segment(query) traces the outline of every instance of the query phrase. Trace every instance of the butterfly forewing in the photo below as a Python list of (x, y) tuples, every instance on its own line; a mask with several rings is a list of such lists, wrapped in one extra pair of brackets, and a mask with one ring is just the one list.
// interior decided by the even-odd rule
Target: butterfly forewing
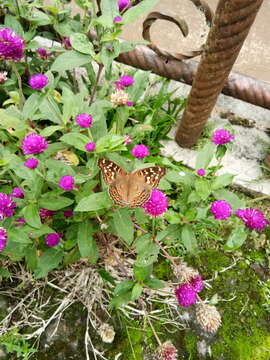
[(145, 180), (145, 182), (153, 188), (159, 187), (158, 186), (161, 179), (165, 174), (166, 172), (165, 168), (156, 166), (152, 166), (154, 167), (149, 167), (138, 170), (134, 173), (134, 175), (143, 176)]
[(110, 184), (115, 181), (116, 177), (120, 175), (125, 175), (126, 173), (121, 167), (112, 161), (108, 159), (103, 158), (98, 160), (98, 165), (102, 171), (103, 178), (105, 183), (108, 184)]

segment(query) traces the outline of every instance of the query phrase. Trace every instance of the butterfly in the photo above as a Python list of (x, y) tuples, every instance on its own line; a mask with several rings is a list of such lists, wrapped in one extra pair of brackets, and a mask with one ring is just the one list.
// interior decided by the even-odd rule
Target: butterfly
[(149, 199), (152, 189), (158, 186), (161, 179), (165, 174), (165, 168), (156, 166), (149, 167), (138, 170), (133, 173), (127, 172), (121, 167), (109, 159), (102, 158), (97, 162), (102, 172), (104, 182), (109, 185), (109, 194), (112, 200), (118, 205), (122, 207), (129, 207), (133, 208), (140, 207)]

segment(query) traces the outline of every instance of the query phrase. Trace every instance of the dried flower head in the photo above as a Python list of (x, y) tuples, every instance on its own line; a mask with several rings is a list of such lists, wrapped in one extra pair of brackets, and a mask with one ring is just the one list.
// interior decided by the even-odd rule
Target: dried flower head
[(5, 229), (2, 227), (0, 227), (0, 252), (3, 251), (6, 246), (7, 239), (8, 235), (7, 237), (7, 233), (6, 229)]
[(236, 212), (236, 216), (238, 216), (245, 224), (249, 229), (262, 230), (270, 223), (265, 219), (264, 215), (260, 210), (252, 208), (248, 208), (246, 209), (238, 209)]
[(115, 89), (117, 90), (113, 93), (112, 94), (110, 100), (113, 105), (126, 105), (126, 104), (129, 100), (128, 95), (124, 90), (120, 89)]
[(173, 345), (171, 341), (166, 341), (158, 347), (157, 351), (156, 349), (155, 358), (157, 360), (177, 360), (178, 352), (174, 345)]
[(13, 201), (10, 195), (0, 192), (0, 221), (4, 220), (5, 217), (12, 217), (14, 214), (14, 209), (16, 206), (16, 202)]
[(202, 328), (204, 330), (211, 333), (215, 333), (218, 329), (221, 324), (221, 317), (218, 311), (215, 306), (209, 305), (202, 302), (196, 304), (196, 318), (198, 323)]
[(173, 269), (174, 274), (179, 282), (182, 283), (187, 283), (191, 281), (191, 280), (199, 275), (199, 272), (191, 267), (187, 266), (187, 264), (186, 263), (182, 263), (180, 264), (174, 264)]
[(41, 220), (44, 221), (51, 218), (55, 215), (56, 211), (51, 210), (44, 208), (40, 208), (39, 213)]
[(130, 145), (132, 143), (132, 139), (130, 135), (125, 135), (124, 138), (124, 144), (126, 145)]
[(108, 343), (112, 343), (114, 339), (115, 335), (115, 332), (113, 327), (107, 323), (104, 323), (99, 327), (98, 332), (103, 342)]
[(230, 217), (232, 212), (232, 208), (230, 204), (224, 200), (217, 200), (212, 203), (210, 210), (213, 215), (215, 219), (221, 220), (225, 220)]
[(0, 59), (2, 60), (6, 60), (17, 61), (21, 60), (24, 55), (24, 48), (25, 44), (22, 38), (17, 35), (16, 34), (12, 29), (7, 28), (3, 28), (1, 29), (0, 30)]
[(48, 146), (47, 140), (46, 142), (45, 138), (40, 135), (33, 133), (34, 134), (30, 134), (25, 137), (22, 142), (22, 148), (24, 155), (36, 154), (35, 155), (42, 153), (45, 149), (46, 150)]
[(155, 189), (153, 189), (150, 196), (149, 201), (145, 202), (143, 206), (145, 213), (154, 216), (159, 216), (166, 212), (167, 210), (168, 204), (168, 200), (166, 196), (162, 191)]
[(44, 48), (39, 48), (35, 51), (37, 52), (41, 59), (45, 60), (49, 58), (49, 57), (53, 55), (52, 53), (48, 53), (46, 49)]
[(29, 84), (32, 89), (39, 90), (43, 89), (47, 84), (48, 84), (49, 80), (47, 76), (43, 74), (35, 74), (31, 76), (29, 80)]
[(226, 130), (222, 129), (217, 129), (214, 133), (212, 137), (212, 142), (216, 145), (223, 145), (229, 142), (232, 142), (234, 138), (233, 134)]
[(184, 307), (188, 307), (196, 303), (197, 299), (196, 291), (195, 291), (191, 285), (187, 284), (181, 284), (176, 288), (175, 293), (176, 296), (179, 304)]
[(0, 73), (0, 84), (3, 84), (7, 79), (7, 74), (9, 74), (5, 71), (1, 72)]

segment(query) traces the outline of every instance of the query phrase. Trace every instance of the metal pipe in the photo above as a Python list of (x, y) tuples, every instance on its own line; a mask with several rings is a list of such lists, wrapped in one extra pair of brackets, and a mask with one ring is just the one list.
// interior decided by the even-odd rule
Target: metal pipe
[[(207, 121), (210, 116), (218, 97), (224, 86), (234, 63), (238, 55), (258, 12), (263, 0), (219, 0), (213, 24), (210, 30), (202, 57), (195, 76), (184, 113), (179, 126), (177, 130), (175, 139), (178, 144), (183, 147), (190, 147), (196, 143)], [(240, 84), (240, 88), (245, 101), (246, 96), (244, 83)], [(254, 94), (256, 103), (261, 97), (256, 98), (256, 88)]]

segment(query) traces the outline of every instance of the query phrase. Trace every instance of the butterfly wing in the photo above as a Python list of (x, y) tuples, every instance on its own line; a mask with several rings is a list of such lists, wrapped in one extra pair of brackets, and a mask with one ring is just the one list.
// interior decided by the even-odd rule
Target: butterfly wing
[(158, 186), (160, 181), (163, 176), (165, 175), (166, 171), (164, 167), (152, 166), (154, 167), (149, 167), (138, 170), (134, 173), (133, 174), (135, 175), (144, 177), (145, 183), (149, 185), (153, 188), (159, 187)]
[(116, 177), (120, 175), (126, 175), (126, 172), (118, 165), (112, 161), (108, 159), (103, 158), (98, 160), (98, 165), (102, 172), (102, 175), (105, 183), (110, 185), (111, 184), (115, 181)]

